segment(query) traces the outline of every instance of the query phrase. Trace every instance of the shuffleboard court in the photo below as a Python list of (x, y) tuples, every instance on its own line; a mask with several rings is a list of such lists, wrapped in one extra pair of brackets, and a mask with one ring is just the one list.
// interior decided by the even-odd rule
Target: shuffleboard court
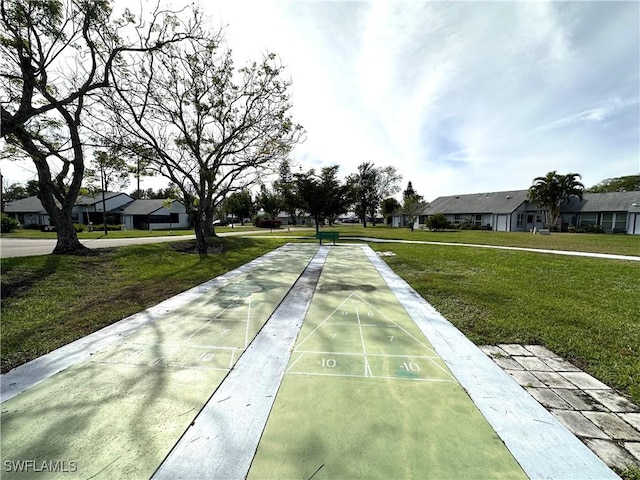
[[(116, 344), (18, 394), (2, 404), (1, 430), (1, 453), (4, 478), (27, 478), (40, 471), (40, 478), (149, 478), (194, 419), (306, 267), (319, 248), (309, 245), (292, 249), (284, 248), (259, 265), (143, 327)], [(56, 471), (42, 471), (43, 466)]]
[(255, 456), (248, 477), (256, 478), (527, 478), (519, 465), (388, 287), (359, 246), (343, 246), (331, 249)]

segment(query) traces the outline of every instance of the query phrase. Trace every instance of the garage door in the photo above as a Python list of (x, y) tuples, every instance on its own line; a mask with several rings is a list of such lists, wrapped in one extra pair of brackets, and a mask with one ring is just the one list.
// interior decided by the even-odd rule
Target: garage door
[(508, 219), (508, 215), (497, 215), (497, 219), (496, 228), (497, 231), (507, 231)]
[(640, 214), (635, 214), (635, 220), (634, 225), (635, 225), (633, 233), (636, 234), (640, 234)]

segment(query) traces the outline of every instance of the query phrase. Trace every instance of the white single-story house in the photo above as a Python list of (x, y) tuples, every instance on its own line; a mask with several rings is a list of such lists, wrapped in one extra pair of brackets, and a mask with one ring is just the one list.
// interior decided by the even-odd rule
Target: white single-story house
[[(439, 213), (444, 214), (448, 221), (455, 225), (467, 223), (476, 228), (483, 228), (499, 231), (530, 231), (543, 228), (539, 208), (528, 199), (528, 190), (510, 191), (470, 194), (439, 197), (430, 203), (415, 224), (416, 228), (424, 226), (429, 216)], [(584, 193), (582, 201), (575, 198), (561, 208), (562, 214), (559, 227), (564, 231), (572, 227), (580, 227), (598, 225), (606, 232), (618, 232), (632, 234), (640, 234), (640, 191), (630, 192)], [(393, 225), (401, 225), (402, 215), (394, 215)]]
[[(103, 224), (103, 200), (102, 193), (100, 192), (94, 195), (88, 196), (79, 195), (72, 211), (72, 219), (74, 223), (85, 225), (89, 225), (89, 223), (98, 224)], [(135, 200), (127, 194), (119, 192), (105, 192), (104, 197), (104, 204), (107, 215), (107, 224), (117, 225), (122, 223), (122, 212), (124, 207)]]
[(34, 225), (38, 226), (42, 225), (46, 226), (50, 225), (49, 218), (41, 202), (36, 196), (33, 196), (7, 203), (5, 206), (4, 213), (13, 218), (23, 226), (30, 226)]
[[(8, 203), (5, 207), (5, 213), (14, 218), (23, 226), (48, 226), (52, 223), (40, 200), (35, 196), (25, 198)], [(103, 223), (103, 201), (101, 192), (91, 196), (78, 196), (72, 211), (72, 222), (85, 225), (91, 223)], [(124, 193), (114, 192), (105, 192), (104, 202), (106, 207), (108, 223), (120, 224), (122, 208), (135, 199)]]
[[(107, 223), (116, 225), (123, 224), (126, 228), (145, 229), (188, 228), (190, 224), (189, 217), (184, 206), (179, 201), (174, 201), (170, 210), (163, 206), (164, 199), (147, 199), (135, 200), (130, 196), (124, 193), (114, 192), (105, 192), (105, 202), (107, 217)], [(8, 203), (5, 207), (5, 213), (14, 218), (23, 226), (51, 226), (50, 220), (39, 199), (34, 196)], [(101, 193), (91, 196), (79, 196), (72, 210), (72, 221), (82, 225), (97, 224), (103, 224), (103, 202)]]
[(178, 201), (174, 201), (170, 207), (164, 206), (165, 199), (139, 199), (133, 201), (125, 207), (122, 213), (122, 222), (126, 228), (142, 229), (147, 230), (177, 228), (175, 229), (188, 228), (190, 225), (189, 217), (183, 204)]
[(276, 219), (280, 221), (282, 225), (305, 225), (310, 222), (310, 218), (306, 215), (297, 215), (294, 217), (295, 223), (292, 219), (291, 215), (284, 211), (280, 211), (276, 217)]

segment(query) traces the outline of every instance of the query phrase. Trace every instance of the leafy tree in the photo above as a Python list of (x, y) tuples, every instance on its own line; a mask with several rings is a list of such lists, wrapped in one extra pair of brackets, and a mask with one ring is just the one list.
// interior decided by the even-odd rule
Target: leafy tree
[(334, 218), (338, 215), (345, 212), (348, 206), (351, 202), (350, 187), (348, 183), (342, 183), (337, 180), (337, 173), (339, 166), (336, 165), (328, 167), (324, 167), (318, 176), (313, 168), (305, 173), (294, 174), (296, 189), (296, 196), (300, 201), (299, 205), (301, 209), (308, 213), (314, 220), (317, 234), (320, 224), (326, 219)]
[(449, 222), (446, 217), (443, 213), (437, 213), (430, 216), (427, 221), (426, 224), (428, 228), (436, 231), (445, 229), (449, 226)]
[(276, 218), (282, 209), (283, 205), (283, 201), (281, 196), (275, 189), (271, 190), (269, 189), (263, 184), (260, 188), (260, 192), (257, 197), (256, 201), (256, 205), (263, 210), (272, 220)]
[[(108, 236), (107, 219), (107, 213), (105, 195), (109, 190), (110, 185), (116, 184), (117, 189), (126, 187), (129, 182), (127, 167), (126, 162), (118, 156), (110, 152), (98, 150), (94, 152), (94, 158), (93, 162), (95, 169), (85, 169), (85, 178), (89, 183), (89, 189), (94, 192), (98, 191), (102, 193), (103, 224), (104, 230), (104, 234)], [(92, 182), (100, 182), (97, 188)]]
[(132, 198), (139, 199), (155, 199), (178, 198), (179, 192), (175, 185), (170, 184), (165, 189), (161, 188), (155, 191), (151, 188), (144, 190), (136, 190), (131, 194)]
[(167, 209), (169, 212), (169, 216), (170, 220), (169, 225), (170, 223), (170, 230), (172, 229), (171, 212), (172, 207), (176, 199), (169, 197), (165, 199), (164, 199), (162, 203), (163, 207)]
[(393, 197), (385, 198), (381, 203), (381, 210), (387, 224), (391, 224), (391, 218), (393, 214), (401, 209), (402, 205)]
[(323, 215), (330, 225), (334, 224), (338, 216), (347, 212), (348, 207), (351, 203), (351, 186), (346, 183), (343, 184), (337, 177), (339, 166), (336, 165), (328, 167), (321, 168), (320, 178), (320, 182), (323, 192), (325, 205)]
[(13, 201), (22, 199), (38, 195), (39, 191), (38, 182), (34, 180), (29, 180), (26, 185), (24, 185), (17, 183), (12, 184), (5, 189), (3, 185), (3, 201), (8, 203)]
[(417, 193), (414, 189), (411, 181), (409, 181), (407, 185), (407, 187), (403, 192), (403, 199), (406, 198), (410, 197), (418, 195), (417, 194)]
[(249, 217), (252, 215), (255, 208), (251, 193), (248, 189), (243, 189), (243, 190), (235, 192), (225, 199), (223, 206), (223, 211), (231, 215), (240, 219), (241, 225), (244, 225), (244, 218)]
[(375, 224), (375, 220), (376, 214), (381, 202), (384, 197), (395, 193), (399, 190), (398, 183), (401, 179), (401, 175), (397, 174), (396, 168), (391, 166), (379, 168), (374, 166), (372, 162), (364, 162), (358, 166), (358, 172), (349, 177), (349, 181), (353, 186), (353, 190), (357, 213), (363, 220), (363, 226), (367, 228), (367, 214), (372, 220), (373, 227)]
[[(213, 217), (225, 198), (232, 193), (260, 182), (266, 170), (273, 169), (301, 138), (302, 127), (294, 124), (290, 116), (289, 82), (283, 78), (283, 68), (272, 53), (267, 55), (259, 62), (253, 62), (240, 69), (234, 67), (231, 51), (223, 49), (221, 36), (200, 29), (198, 37), (179, 45), (175, 44), (153, 57), (132, 55), (121, 65), (124, 70), (114, 83), (116, 94), (108, 99), (107, 106), (114, 116), (110, 123), (118, 129), (114, 135), (121, 143), (151, 151), (149, 159), (156, 170), (180, 188), (180, 197), (194, 221), (197, 249), (201, 255), (207, 252), (207, 238), (214, 236)], [(196, 24), (200, 23), (201, 14), (195, 11)]]
[(0, 233), (12, 233), (15, 229), (20, 228), (19, 222), (13, 218), (3, 213), (0, 216)]
[(561, 214), (561, 206), (573, 197), (582, 199), (584, 187), (578, 180), (581, 176), (576, 173), (570, 173), (563, 175), (559, 174), (555, 171), (551, 171), (544, 176), (535, 178), (532, 185), (529, 189), (528, 195), (530, 200), (542, 210), (542, 215), (543, 223), (547, 228), (554, 229)]
[(0, 6), (0, 69), (1, 135), (6, 141), (6, 148), (27, 156), (35, 163), (39, 182), (39, 198), (56, 228), (57, 240), (53, 254), (85, 253), (89, 250), (79, 242), (72, 221), (71, 212), (80, 191), (85, 169), (84, 143), (87, 128), (100, 129), (91, 122), (97, 121), (96, 116), (88, 114), (96, 98), (109, 86), (112, 67), (122, 62), (122, 55), (133, 50), (151, 56), (173, 42), (179, 42), (189, 35), (188, 28), (170, 11), (157, 9), (147, 22), (138, 24), (137, 39), (130, 41), (122, 34), (136, 20), (129, 12), (112, 23), (110, 2), (104, 1), (78, 0), (3, 0)]
[(294, 178), (291, 169), (291, 165), (289, 159), (284, 159), (281, 163), (279, 169), (279, 176), (278, 180), (274, 182), (274, 187), (278, 192), (282, 200), (282, 208), (291, 218), (291, 222), (294, 226), (296, 223), (296, 217), (298, 213), (298, 207), (299, 201), (296, 197), (296, 190)]
[(640, 191), (640, 174), (632, 175), (614, 178), (605, 179), (596, 185), (589, 188), (585, 192), (594, 193), (619, 192), (636, 191)]
[(427, 205), (422, 196), (418, 194), (413, 188), (411, 181), (409, 181), (407, 188), (403, 193), (403, 198), (402, 213), (408, 217), (410, 225), (410, 230), (414, 232), (414, 225), (418, 218), (424, 211)]

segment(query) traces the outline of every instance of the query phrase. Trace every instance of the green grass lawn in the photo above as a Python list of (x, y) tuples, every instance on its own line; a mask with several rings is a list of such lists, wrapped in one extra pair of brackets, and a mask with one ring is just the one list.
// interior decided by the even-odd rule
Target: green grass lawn
[[(386, 244), (371, 244), (375, 250), (394, 251), (396, 257), (384, 257), (397, 272), (477, 344), (490, 344), (502, 342), (540, 343), (584, 368), (601, 380), (629, 395), (636, 403), (640, 403), (640, 322), (640, 264), (636, 262), (560, 256), (523, 252), (465, 248), (441, 245)], [(169, 243), (117, 248), (93, 257), (45, 256), (2, 259), (2, 372), (7, 370), (238, 266), (290, 240), (251, 238), (223, 238), (224, 253), (203, 258), (173, 250)], [(477, 231), (449, 232), (414, 232), (377, 226), (364, 229), (358, 226), (338, 229), (342, 236), (371, 236), (460, 243), (488, 244), (640, 255), (640, 237), (622, 235), (553, 234), (549, 236)], [(313, 231), (297, 231), (298, 236), (313, 236)]]
[[(374, 227), (370, 226), (364, 228), (360, 225), (344, 225), (322, 227), (324, 231), (338, 231), (341, 237), (367, 237), (419, 241), (507, 246), (544, 249), (568, 250), (590, 252), (640, 256), (640, 236), (620, 234), (593, 234), (553, 233), (549, 235), (535, 235), (524, 232), (503, 232), (467, 230), (463, 231), (445, 231), (435, 232), (424, 230), (416, 230), (412, 232), (405, 228), (394, 228), (378, 225)], [(292, 227), (290, 232), (284, 227), (279, 230), (274, 230), (273, 234), (284, 235), (289, 235), (296, 232), (301, 236), (314, 237), (315, 231), (298, 231)]]

